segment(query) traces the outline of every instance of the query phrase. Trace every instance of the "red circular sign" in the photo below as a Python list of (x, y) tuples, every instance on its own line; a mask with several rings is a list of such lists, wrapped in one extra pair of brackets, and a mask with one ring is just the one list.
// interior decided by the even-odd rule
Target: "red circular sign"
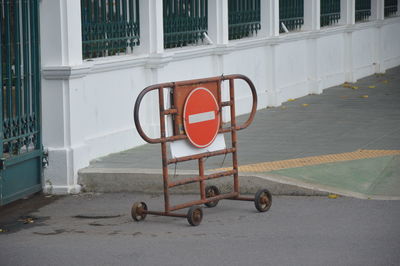
[(213, 94), (207, 88), (196, 88), (189, 94), (185, 102), (183, 116), (185, 130), (190, 142), (195, 146), (199, 148), (205, 148), (212, 144), (216, 137), (220, 126), (220, 120), (218, 104)]

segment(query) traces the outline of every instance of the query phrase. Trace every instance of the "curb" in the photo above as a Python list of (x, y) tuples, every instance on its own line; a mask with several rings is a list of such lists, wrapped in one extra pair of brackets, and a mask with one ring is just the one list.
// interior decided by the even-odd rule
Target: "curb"
[[(86, 168), (79, 171), (78, 176), (79, 182), (82, 186), (82, 191), (89, 192), (138, 192), (151, 194), (163, 192), (162, 172), (158, 169), (118, 168)], [(318, 196), (325, 196), (329, 194), (329, 191), (325, 191), (311, 186), (302, 186), (292, 181), (287, 180), (287, 178), (275, 175), (260, 175), (252, 173), (240, 173), (239, 177), (240, 185), (240, 192), (244, 194), (252, 194), (262, 188), (266, 188), (274, 195)], [(216, 185), (223, 192), (232, 191), (233, 184), (232, 177), (227, 177), (210, 180), (206, 183)], [(170, 189), (170, 194), (195, 194), (199, 193), (199, 188), (198, 184), (195, 183), (181, 186)], [(190, 170), (176, 172), (175, 179), (199, 175), (198, 171)]]
[[(162, 169), (117, 168), (89, 168), (82, 169), (78, 173), (78, 179), (79, 183), (82, 187), (82, 192), (96, 192), (105, 193), (128, 192), (137, 192), (149, 194), (156, 194), (163, 193)], [(380, 200), (400, 200), (400, 197), (385, 196), (379, 195), (370, 195), (323, 185), (319, 184), (303, 182), (289, 177), (273, 174), (263, 174), (257, 173), (243, 172), (239, 174), (240, 190), (241, 194), (253, 194), (262, 188), (266, 188), (274, 195), (301, 196), (326, 196), (330, 194), (334, 194), (361, 199)], [(218, 186), (222, 193), (233, 191), (233, 184), (232, 177), (225, 177), (207, 181), (208, 184), (212, 184)], [(194, 183), (176, 187), (169, 190), (171, 194), (195, 194), (199, 193), (199, 187), (197, 183)], [(197, 176), (199, 171), (189, 170), (181, 170), (176, 173), (173, 178), (177, 179)], [(207, 171), (206, 174), (212, 173), (212, 171)]]

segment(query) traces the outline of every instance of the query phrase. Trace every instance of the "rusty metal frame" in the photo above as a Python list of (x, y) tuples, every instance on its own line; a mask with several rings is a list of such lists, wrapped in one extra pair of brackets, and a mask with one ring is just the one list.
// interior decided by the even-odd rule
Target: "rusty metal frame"
[[(203, 204), (219, 200), (226, 199), (248, 201), (254, 201), (254, 197), (244, 197), (240, 196), (237, 152), (237, 131), (247, 128), (252, 122), (255, 116), (257, 105), (257, 93), (254, 85), (250, 79), (243, 75), (236, 74), (202, 79), (165, 83), (154, 85), (147, 87), (139, 94), (135, 103), (134, 112), (134, 120), (136, 128), (140, 136), (148, 143), (161, 143), (163, 184), (164, 184), (164, 212), (146, 210), (142, 210), (142, 214), (148, 214), (186, 218), (187, 214), (177, 214), (171, 212), (196, 205)], [(187, 134), (178, 134), (171, 136), (166, 136), (166, 115), (181, 115), (175, 106), (165, 110), (164, 101), (164, 88), (170, 88), (174, 90), (179, 87), (186, 86), (200, 85), (206, 83), (217, 82), (218, 99), (221, 99), (221, 83), (224, 81), (229, 81), (229, 101), (218, 101), (220, 113), (224, 107), (230, 107), (230, 127), (224, 128), (221, 122), (218, 133), (231, 133), (231, 148), (227, 148), (213, 152), (209, 152), (183, 157), (168, 159), (167, 150), (167, 142), (171, 142), (188, 138)], [(154, 90), (158, 91), (160, 126), (160, 138), (151, 138), (146, 135), (142, 128), (139, 117), (139, 111), (141, 103), (145, 95)], [(234, 80), (242, 80), (246, 82), (251, 90), (253, 102), (250, 114), (246, 122), (241, 125), (236, 124)], [(178, 186), (196, 182), (200, 182), (200, 200), (185, 203), (173, 206), (170, 205), (170, 198), (169, 189)], [(198, 160), (199, 170), (199, 175), (192, 178), (188, 178), (173, 182), (169, 181), (168, 172), (168, 165), (189, 160)], [(205, 187), (205, 181), (208, 180), (233, 175), (233, 192), (222, 194), (212, 197), (206, 198)], [(233, 169), (207, 175), (204, 172), (204, 159), (210, 157), (225, 154), (232, 154)]]

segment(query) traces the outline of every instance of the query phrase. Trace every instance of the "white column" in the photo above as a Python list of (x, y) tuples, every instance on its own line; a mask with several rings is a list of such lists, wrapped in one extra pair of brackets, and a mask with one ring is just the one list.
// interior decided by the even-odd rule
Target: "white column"
[(41, 17), (40, 21), (41, 39), (41, 60), (43, 65), (78, 65), (82, 63), (82, 48), (81, 23), (80, 0), (40, 0), (40, 11)]
[[(350, 82), (354, 82), (356, 81), (354, 77), (353, 68), (353, 55), (352, 32), (345, 32), (344, 35), (344, 49), (343, 53), (344, 71), (345, 81)], [(340, 4), (341, 6), (341, 16), (339, 24), (346, 25), (355, 25), (355, 0), (341, 0)]]
[[(80, 68), (82, 64), (82, 49), (80, 0), (40, 0), (40, 12), (41, 16), (40, 25), (42, 77), (42, 123), (43, 145), (49, 152), (49, 167), (44, 170), (44, 180), (45, 190), (55, 193), (70, 193), (79, 192), (80, 188), (77, 181), (77, 173), (76, 154), (80, 154), (73, 147), (77, 146), (79, 141), (73, 138), (71, 127), (71, 92), (78, 90), (82, 83), (80, 80), (70, 81), (70, 74), (73, 68)], [(47, 73), (52, 73), (50, 78)]]
[[(374, 45), (374, 58), (375, 72), (378, 73), (383, 73), (385, 72), (384, 63), (383, 65), (382, 51), (383, 45), (381, 37), (381, 27), (376, 27), (378, 28), (375, 28), (373, 41)], [(370, 20), (380, 21), (384, 20), (384, 1), (382, 0), (371, 0), (371, 16)]]
[(318, 38), (312, 39), (307, 40), (307, 78), (309, 90), (310, 95), (311, 94), (321, 94), (322, 92), (321, 82), (322, 82), (320, 75), (319, 52), (319, 43)]
[(139, 0), (140, 26), (140, 45), (137, 50), (139, 53), (154, 54), (160, 54), (164, 52), (164, 45), (163, 18), (163, 0)]
[(280, 96), (280, 91), (277, 87), (277, 78), (278, 72), (277, 74), (278, 62), (279, 58), (277, 58), (277, 48), (276, 50), (277, 45), (273, 44), (273, 45), (267, 47), (267, 53), (266, 62), (267, 62), (265, 75), (267, 76), (266, 88), (267, 96), (267, 106), (271, 106), (275, 107), (280, 105), (282, 104), (282, 100)]
[(213, 43), (217, 45), (223, 45), (228, 44), (229, 40), (229, 36), (228, 13), (228, 0), (208, 0), (208, 35)]
[(371, 0), (371, 20), (383, 20), (384, 18), (384, 1), (380, 0)]
[(259, 33), (258, 34), (263, 37), (267, 36), (270, 37), (279, 36), (279, 0), (261, 0), (261, 6), (260, 4), (261, 12), (261, 29)]
[(319, 30), (320, 28), (320, 0), (305, 0), (304, 3), (304, 23), (302, 28), (305, 30), (313, 31), (314, 30)]
[(396, 15), (399, 16), (400, 16), (400, 0), (397, 0), (397, 11)]
[(355, 0), (341, 0), (340, 4), (341, 8), (341, 17), (339, 23), (342, 24), (355, 24)]

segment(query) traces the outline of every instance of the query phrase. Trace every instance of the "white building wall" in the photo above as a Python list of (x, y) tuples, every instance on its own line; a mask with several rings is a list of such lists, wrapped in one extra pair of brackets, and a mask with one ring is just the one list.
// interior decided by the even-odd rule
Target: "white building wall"
[[(267, 10), (262, 14), (269, 14), (268, 19), (262, 19), (263, 23), (269, 23), (274, 26), (261, 25), (267, 30), (262, 31), (259, 36), (227, 42), (227, 31), (214, 29), (211, 34), (217, 39), (213, 44), (164, 50), (160, 44), (164, 40), (151, 32), (145, 36), (144, 43), (152, 43), (152, 47), (139, 47), (134, 54), (93, 59), (82, 61), (80, 43), (80, 16), (70, 10), (78, 6), (79, 0), (42, 0), (42, 69), (43, 143), (49, 151), (50, 166), (45, 170), (46, 189), (54, 193), (80, 192), (77, 177), (78, 170), (89, 165), (90, 160), (144, 144), (135, 129), (132, 114), (135, 100), (140, 91), (147, 86), (158, 83), (216, 76), (224, 74), (245, 74), (255, 83), (259, 98), (258, 110), (270, 106), (278, 106), (289, 99), (301, 97), (311, 93), (321, 93), (323, 89), (349, 81), (355, 81), (360, 78), (395, 66), (400, 65), (400, 17), (354, 24), (349, 24), (320, 28), (316, 24), (307, 31), (278, 35), (277, 30), (277, 10), (278, 0), (268, 0), (263, 5)], [(158, 137), (158, 97), (154, 94), (144, 99), (141, 111), (142, 124), (150, 136)], [(237, 82), (237, 114), (244, 114), (250, 110), (251, 96), (244, 86)], [(228, 1), (214, 2), (217, 10), (211, 18), (222, 27), (226, 27), (228, 22), (223, 16)], [(149, 17), (163, 14), (153, 6), (160, 6), (161, 0), (149, 0), (148, 4), (142, 8), (141, 12), (149, 12)], [(142, 24), (152, 25), (150, 30), (162, 34), (160, 19), (153, 25), (149, 18)], [(319, 15), (311, 12), (314, 17)]]

